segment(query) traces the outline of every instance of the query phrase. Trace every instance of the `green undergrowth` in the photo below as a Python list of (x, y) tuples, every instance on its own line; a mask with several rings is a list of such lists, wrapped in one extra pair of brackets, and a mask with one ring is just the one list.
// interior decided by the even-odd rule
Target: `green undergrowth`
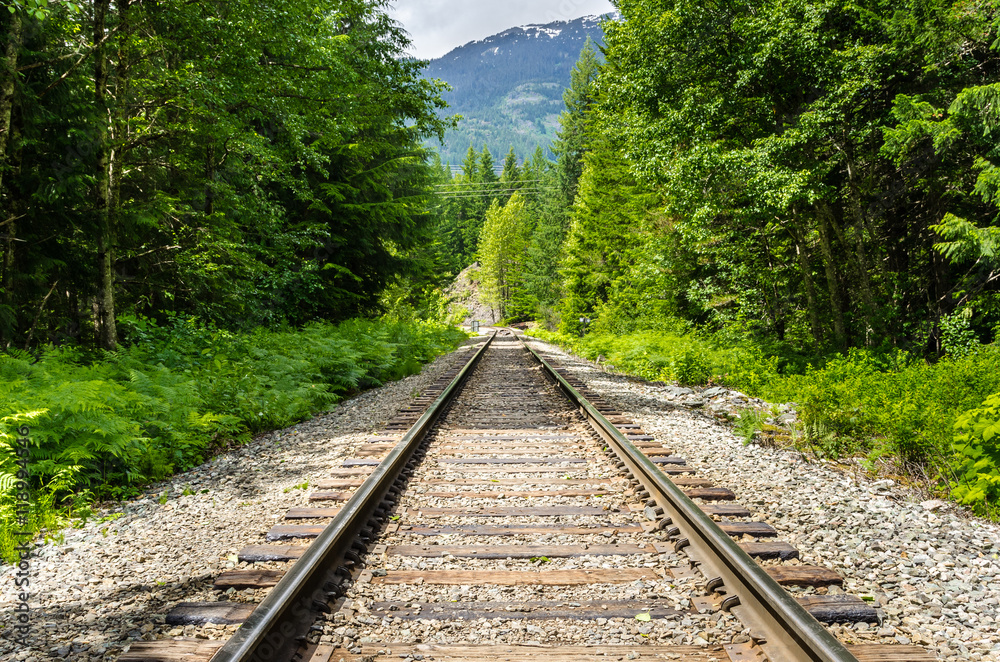
[(932, 362), (900, 350), (884, 351), (861, 349), (808, 359), (731, 333), (704, 334), (696, 331), (642, 331), (625, 334), (593, 333), (581, 338), (534, 329), (529, 334), (561, 345), (590, 360), (598, 360), (620, 372), (652, 381), (676, 381), (682, 384), (722, 384), (769, 402), (794, 402), (800, 418), (796, 438), (811, 451), (830, 458), (861, 457), (872, 472), (878, 465), (891, 471), (929, 477), (939, 489), (983, 516), (1000, 519), (1000, 369), (1000, 348), (996, 344), (976, 346)]
[[(75, 347), (47, 347), (38, 356), (16, 351), (0, 355), (0, 554), (9, 559), (13, 556), (13, 530), (37, 532), (63, 523), (75, 515), (86, 516), (93, 501), (133, 496), (143, 484), (195, 467), (220, 446), (248, 440), (255, 433), (285, 427), (331, 407), (345, 395), (418, 372), (423, 364), (455, 347), (467, 335), (451, 326), (420, 322), (354, 320), (336, 324), (315, 322), (299, 330), (263, 331), (239, 334), (207, 327), (194, 320), (178, 318), (161, 327), (147, 320), (124, 320), (130, 346), (115, 353), (89, 354)], [(18, 503), (16, 452), (18, 425), (30, 426), (30, 511), (21, 518), (15, 517)]]
[(611, 369), (650, 381), (674, 381), (683, 385), (698, 385), (710, 383), (723, 383), (746, 392), (758, 391), (769, 380), (779, 373), (779, 366), (783, 361), (779, 357), (769, 355), (760, 347), (750, 344), (728, 345), (717, 335), (700, 333), (685, 327), (682, 323), (672, 323), (655, 330), (642, 330), (624, 334), (602, 333), (590, 333), (582, 338), (535, 328), (527, 334), (565, 347), (588, 360), (597, 361)]

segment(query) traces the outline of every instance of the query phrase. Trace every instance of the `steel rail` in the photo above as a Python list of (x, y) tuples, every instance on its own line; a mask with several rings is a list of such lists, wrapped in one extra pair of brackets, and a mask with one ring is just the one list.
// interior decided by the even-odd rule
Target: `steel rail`
[(291, 658), (314, 621), (311, 617), (327, 603), (331, 585), (339, 585), (342, 576), (336, 573), (351, 550), (355, 537), (372, 516), (419, 446), (427, 432), (496, 336), (495, 331), (473, 355), (462, 369), (342, 507), (330, 523), (255, 609), (239, 629), (212, 657), (211, 662), (269, 662)]
[(747, 554), (724, 531), (672, 482), (599, 411), (522, 338), (521, 342), (576, 405), (632, 473), (646, 488), (679, 532), (676, 549), (684, 548), (693, 564), (699, 566), (711, 587), (726, 589), (722, 608), (729, 608), (751, 631), (751, 637), (762, 646), (771, 662), (858, 662), (856, 657)]

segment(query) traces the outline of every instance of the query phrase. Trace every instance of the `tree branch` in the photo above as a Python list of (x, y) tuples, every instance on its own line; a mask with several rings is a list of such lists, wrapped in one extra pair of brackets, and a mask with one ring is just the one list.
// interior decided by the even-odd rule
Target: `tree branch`
[(52, 89), (68, 77), (72, 72), (76, 70), (91, 53), (109, 40), (114, 35), (118, 32), (120, 25), (108, 31), (100, 41), (89, 46), (86, 52), (80, 55), (79, 59), (72, 65), (58, 78), (54, 81), (39, 94), (37, 98), (42, 98)]
[(119, 258), (118, 262), (122, 262), (130, 260), (138, 259), (147, 255), (164, 250), (170, 250), (179, 249), (182, 247), (178, 245), (173, 245), (169, 246), (162, 246), (151, 249), (139, 254), (122, 258)]

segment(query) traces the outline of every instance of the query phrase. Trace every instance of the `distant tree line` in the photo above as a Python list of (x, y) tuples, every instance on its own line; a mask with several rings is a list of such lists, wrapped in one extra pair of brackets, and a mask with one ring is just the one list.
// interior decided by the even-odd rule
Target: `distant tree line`
[(502, 318), (514, 321), (539, 317), (555, 323), (565, 293), (563, 265), (572, 204), (583, 169), (586, 135), (585, 131), (586, 117), (593, 103), (592, 89), (597, 74), (599, 60), (596, 48), (588, 40), (571, 75), (572, 84), (563, 94), (565, 110), (560, 117), (560, 128), (551, 147), (556, 156), (554, 163), (546, 157), (541, 147), (537, 147), (532, 157), (520, 165), (513, 145), (508, 153), (499, 176), (494, 173), (494, 159), (487, 145), (479, 153), (470, 145), (460, 172), (453, 177), (448, 169), (441, 167), (438, 208), (440, 236), (448, 253), (454, 257), (453, 269), (459, 269), (478, 259), (481, 263), (480, 275), (486, 300)]
[(467, 113), (455, 128), (446, 131), (443, 141), (429, 140), (428, 145), (438, 153), (442, 161), (452, 164), (461, 164), (469, 145), (485, 146), (496, 154), (502, 154), (504, 149), (512, 148), (521, 160), (534, 155), (536, 147), (542, 146), (543, 154), (550, 159), (555, 157), (550, 148), (550, 142), (555, 136), (559, 114), (562, 110), (561, 89), (551, 90), (543, 89), (544, 98), (512, 104), (503, 99), (493, 107), (479, 109), (473, 113)]

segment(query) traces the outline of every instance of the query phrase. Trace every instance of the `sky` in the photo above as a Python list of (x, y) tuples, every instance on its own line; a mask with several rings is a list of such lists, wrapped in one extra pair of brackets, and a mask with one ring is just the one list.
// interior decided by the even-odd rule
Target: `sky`
[(495, 34), (511, 27), (528, 24), (541, 24), (595, 14), (603, 14), (613, 10), (610, 0), (395, 0), (389, 13), (405, 27), (412, 39), (411, 54), (421, 59), (434, 59), (463, 44)]

